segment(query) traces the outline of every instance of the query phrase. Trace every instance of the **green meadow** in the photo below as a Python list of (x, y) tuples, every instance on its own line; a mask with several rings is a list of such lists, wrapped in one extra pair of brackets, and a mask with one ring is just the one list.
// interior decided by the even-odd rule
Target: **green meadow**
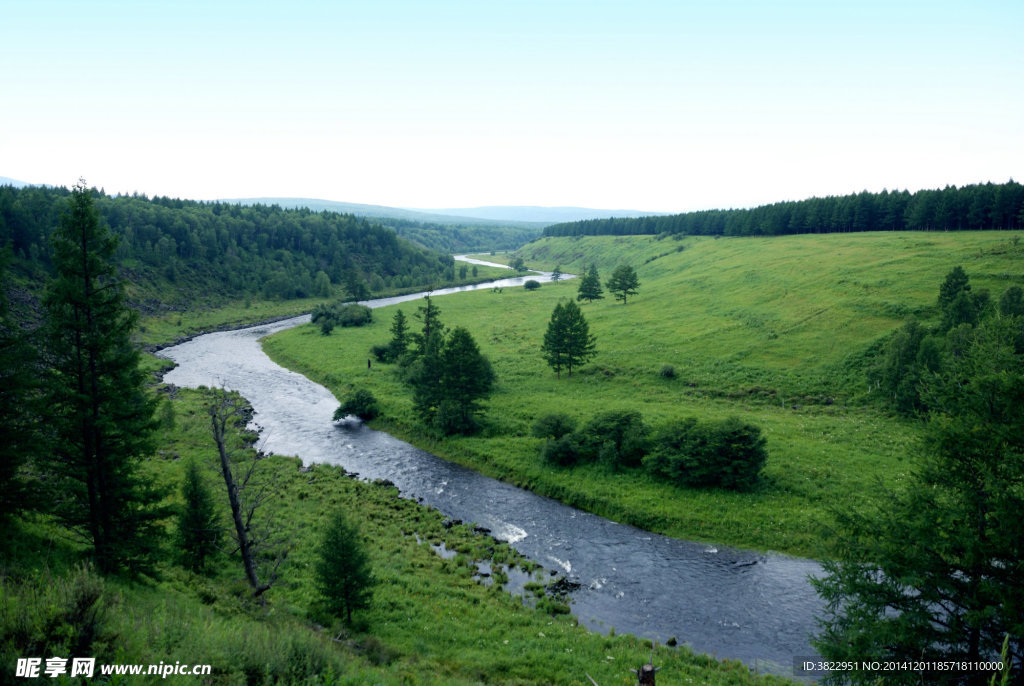
[[(312, 325), (282, 332), (266, 340), (263, 348), (278, 362), (328, 386), (339, 398), (356, 388), (367, 388), (381, 401), (382, 417), (372, 424), (450, 460), (607, 517), (682, 538), (818, 557), (830, 554), (828, 530), (834, 508), (851, 508), (883, 496), (912, 471), (918, 424), (892, 415), (869, 391), (865, 371), (885, 339), (910, 315), (927, 322), (934, 317), (938, 286), (951, 267), (963, 265), (975, 289), (989, 289), (995, 299), (1009, 286), (1024, 283), (1024, 249), (1018, 235), (1004, 232), (938, 233), (896, 232), (749, 238), (593, 237), (541, 239), (517, 252), (532, 268), (578, 273), (594, 262), (605, 280), (617, 264), (630, 263), (640, 275), (640, 293), (624, 305), (610, 298), (581, 305), (597, 341), (598, 356), (570, 377), (557, 378), (540, 357), (540, 343), (553, 307), (561, 298), (576, 298), (576, 282), (570, 279), (529, 292), (520, 289), (486, 290), (436, 298), (445, 325), (467, 327), (494, 366), (499, 382), (489, 401), (485, 429), (478, 435), (437, 440), (422, 430), (412, 412), (411, 397), (391, 365), (366, 365), (370, 345), (386, 343), (394, 310), (415, 314), (417, 302), (376, 310), (372, 325), (322, 336)], [(714, 420), (736, 415), (763, 428), (770, 454), (760, 486), (751, 493), (683, 489), (660, 482), (641, 470), (612, 471), (598, 464), (567, 469), (545, 465), (538, 456), (539, 440), (530, 436), (529, 427), (539, 415), (565, 411), (583, 423), (600, 411), (638, 409), (652, 428), (685, 416)], [(666, 364), (675, 368), (674, 379), (659, 373)]]
[[(445, 526), (440, 513), (399, 497), (394, 486), (361, 482), (328, 465), (304, 470), (295, 458), (271, 457), (261, 461), (253, 483), (272, 485), (274, 497), (257, 511), (256, 522), (268, 521), (290, 550), (279, 580), (259, 602), (253, 600), (237, 557), (218, 553), (208, 573), (193, 575), (175, 564), (173, 522), (168, 522), (167, 553), (153, 578), (135, 581), (114, 576), (103, 578), (79, 563), (86, 551), (41, 516), (12, 523), (0, 541), (4, 561), (0, 574), (0, 649), (6, 676), (14, 675), (14, 657), (95, 656), (98, 664), (210, 664), (212, 675), (188, 683), (221, 684), (587, 684), (588, 672), (602, 685), (635, 683), (630, 670), (651, 659), (652, 645), (638, 636), (593, 634), (577, 624), (560, 601), (545, 596), (539, 580), (521, 598), (474, 578), (479, 560), (491, 560), (495, 581), (505, 580), (505, 568), (532, 575), (536, 567), (502, 543), (474, 532), (469, 525)], [(371, 604), (349, 628), (318, 609), (312, 569), (324, 522), (338, 508), (359, 526), (377, 583)], [(226, 511), (223, 482), (218, 475), (204, 392), (177, 388), (161, 404), (160, 451), (144, 465), (178, 502), (185, 461), (198, 460), (212, 494)], [(693, 654), (687, 648), (657, 647), (654, 661), (672, 683), (706, 683), (718, 686), (781, 683), (777, 679), (752, 675), (745, 665)], [(109, 683), (167, 683), (155, 677), (113, 677)], [(431, 548), (442, 544), (451, 554), (446, 560)]]

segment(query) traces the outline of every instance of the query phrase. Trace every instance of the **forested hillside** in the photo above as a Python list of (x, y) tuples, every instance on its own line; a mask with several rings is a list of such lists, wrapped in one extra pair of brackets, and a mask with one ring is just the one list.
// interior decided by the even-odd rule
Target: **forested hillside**
[[(96, 206), (119, 240), (115, 256), (118, 268), (130, 276), (132, 301), (184, 304), (200, 295), (205, 298), (293, 298), (331, 295), (337, 285), (364, 284), (370, 292), (443, 284), (456, 280), (453, 258), (409, 243), (393, 231), (354, 216), (300, 209), (286, 210), (276, 206), (242, 206), (220, 202), (210, 203), (146, 196), (111, 196), (94, 191)], [(31, 286), (52, 269), (49, 245), (50, 234), (58, 224), (70, 192), (64, 188), (0, 186), (0, 246), (9, 245), (14, 255), (13, 273)]]
[(458, 223), (448, 224), (388, 218), (380, 218), (381, 225), (394, 229), (399, 236), (433, 250), (451, 254), (497, 250), (513, 250), (539, 237), (541, 233), (540, 226), (530, 227), (511, 223), (507, 226), (499, 226), (494, 222), (475, 221), (471, 219), (465, 219)]
[(725, 235), (736, 236), (855, 232), (885, 230), (1012, 230), (1024, 227), (1024, 186), (1011, 180), (1004, 184), (978, 184), (961, 187), (949, 186), (941, 190), (901, 191), (856, 194), (776, 203), (749, 209), (712, 210), (662, 216), (593, 220), (553, 225), (544, 230), (544, 236), (677, 234), (686, 235)]

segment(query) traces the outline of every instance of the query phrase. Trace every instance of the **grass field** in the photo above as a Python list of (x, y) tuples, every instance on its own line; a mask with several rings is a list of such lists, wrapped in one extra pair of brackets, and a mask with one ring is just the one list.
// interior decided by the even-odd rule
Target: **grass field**
[[(272, 457), (262, 461), (256, 480), (273, 484), (275, 498), (257, 513), (257, 519), (270, 519), (290, 549), (280, 582), (264, 595), (265, 605), (252, 600), (238, 559), (221, 553), (208, 576), (188, 573), (175, 564), (171, 522), (158, 579), (142, 582), (100, 577), (77, 566), (84, 552), (44, 517), (6, 525), (0, 544), (4, 562), (0, 570), (0, 681), (8, 683), (17, 657), (82, 655), (72, 647), (78, 645), (101, 664), (210, 664), (213, 675), (187, 683), (226, 684), (587, 684), (586, 672), (605, 685), (635, 683), (629, 671), (651, 657), (651, 644), (638, 637), (593, 634), (578, 626), (570, 615), (550, 612), (558, 603), (539, 599), (537, 609), (494, 586), (486, 587), (473, 578), (476, 560), (491, 560), (529, 571), (534, 566), (506, 546), (461, 525), (445, 527), (438, 512), (399, 497), (394, 487), (360, 482), (327, 465), (302, 472), (296, 459)], [(371, 608), (356, 615), (355, 628), (346, 627), (317, 610), (312, 570), (323, 522), (338, 508), (360, 527), (377, 581)], [(207, 483), (226, 511), (225, 489), (214, 467), (214, 451), (202, 392), (178, 389), (159, 412), (164, 421), (159, 452), (144, 467), (177, 495), (185, 461), (195, 459), (203, 466)], [(670, 683), (707, 683), (722, 686), (779, 682), (775, 679), (752, 676), (744, 664), (719, 662), (681, 648), (658, 647), (655, 660)], [(159, 677), (133, 677), (109, 683), (168, 683)], [(430, 546), (441, 543), (456, 556), (444, 560)]]
[[(490, 401), (486, 427), (480, 435), (435, 441), (418, 429), (408, 393), (389, 366), (365, 367), (369, 346), (386, 342), (394, 308), (379, 310), (371, 327), (340, 330), (326, 338), (311, 326), (283, 332), (265, 341), (265, 349), (275, 360), (328, 386), (339, 397), (354, 388), (368, 388), (382, 401), (383, 417), (374, 425), (467, 466), (606, 516), (678, 537), (814, 556), (829, 555), (830, 508), (855, 507), (898, 485), (911, 472), (918, 425), (891, 415), (870, 398), (863, 367), (872, 350), (907, 317), (932, 318), (939, 284), (953, 265), (963, 265), (975, 289), (988, 288), (995, 299), (1010, 285), (1024, 283), (1024, 247), (1013, 233), (880, 233), (751, 238), (598, 237), (542, 239), (518, 251), (530, 267), (578, 273), (592, 261), (606, 280), (617, 263), (633, 264), (641, 279), (640, 294), (624, 305), (609, 298), (582, 306), (600, 351), (594, 361), (569, 378), (557, 379), (540, 357), (539, 346), (551, 311), (560, 298), (575, 298), (575, 281), (547, 284), (537, 291), (476, 292), (436, 298), (445, 325), (467, 327), (493, 364), (500, 382)], [(770, 453), (762, 485), (752, 493), (686, 490), (658, 482), (642, 471), (612, 472), (598, 465), (565, 470), (542, 464), (528, 428), (535, 418), (548, 412), (568, 412), (582, 422), (607, 409), (637, 409), (653, 427), (689, 415), (711, 420), (734, 415), (763, 427)], [(677, 370), (673, 380), (658, 374), (666, 363)], [(398, 306), (413, 315), (416, 302)]]

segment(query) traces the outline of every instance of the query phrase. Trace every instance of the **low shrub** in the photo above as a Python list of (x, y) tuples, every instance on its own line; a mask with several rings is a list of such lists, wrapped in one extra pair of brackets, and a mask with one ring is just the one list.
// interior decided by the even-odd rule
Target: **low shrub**
[(541, 438), (550, 438), (559, 439), (575, 430), (577, 421), (568, 415), (563, 413), (550, 413), (537, 418), (531, 428), (531, 433), (534, 437)]
[(535, 290), (540, 288), (541, 286), (540, 282), (530, 279), (532, 280), (527, 280), (524, 284), (524, 290)]
[(633, 467), (639, 466), (647, 450), (648, 427), (644, 424), (641, 414), (636, 411), (607, 411), (594, 416), (579, 432), (579, 440), (584, 457), (593, 460), (598, 460), (616, 467), (621, 466)]
[(34, 577), (17, 586), (8, 579), (0, 579), (0, 652), (6, 655), (47, 656), (59, 655), (96, 656), (100, 660), (113, 657), (116, 636), (109, 628), (114, 600), (106, 592), (104, 580), (87, 565), (80, 565), (63, 576), (55, 576), (48, 570), (38, 571)]
[(643, 460), (644, 465), (655, 474), (669, 479), (681, 485), (695, 487), (719, 487), (734, 490), (748, 490), (756, 484), (767, 457), (766, 442), (758, 427), (735, 418), (730, 418), (720, 422), (699, 423), (695, 418), (686, 418), (666, 428), (656, 437), (652, 451)]
[(340, 307), (337, 311), (337, 320), (339, 325), (343, 327), (363, 326), (372, 322), (372, 309), (368, 306), (357, 304), (348, 304)]
[(378, 402), (374, 395), (366, 389), (357, 389), (346, 397), (334, 413), (333, 418), (336, 421), (350, 415), (354, 415), (364, 420), (370, 420), (380, 415)]
[(336, 303), (331, 305), (323, 304), (318, 305), (311, 311), (311, 323), (319, 323), (322, 335), (329, 335), (335, 326), (349, 327), (366, 325), (372, 321), (372, 309), (364, 305), (354, 304), (348, 304), (344, 305)]
[(572, 466), (578, 463), (582, 458), (578, 436), (574, 432), (558, 438), (549, 438), (541, 448), (541, 456), (548, 463), (560, 466)]
[(371, 356), (378, 362), (385, 363), (392, 361), (390, 358), (390, 347), (387, 345), (374, 344), (376, 345), (371, 346), (370, 351)]

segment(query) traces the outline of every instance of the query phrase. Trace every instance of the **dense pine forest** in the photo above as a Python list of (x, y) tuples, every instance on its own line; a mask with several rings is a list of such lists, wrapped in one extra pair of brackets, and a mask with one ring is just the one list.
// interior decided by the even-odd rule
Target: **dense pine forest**
[(978, 184), (961, 187), (948, 186), (941, 190), (904, 191), (862, 192), (857, 194), (774, 203), (749, 209), (710, 210), (663, 216), (591, 220), (553, 225), (544, 230), (544, 236), (609, 235), (653, 235), (657, 234), (741, 236), (912, 230), (931, 231), (972, 230), (1012, 230), (1024, 227), (1024, 186), (1011, 180), (1004, 184)]
[[(135, 288), (132, 298), (184, 304), (196, 296), (211, 297), (295, 298), (332, 295), (333, 286), (365, 285), (371, 293), (446, 283), (456, 279), (453, 258), (412, 244), (391, 230), (351, 215), (259, 205), (252, 206), (141, 196), (113, 196), (94, 190), (95, 206), (118, 240), (114, 258), (119, 269), (130, 274)], [(49, 241), (72, 192), (65, 188), (0, 186), (0, 245), (9, 245), (14, 254), (13, 273), (36, 283), (53, 268)]]

